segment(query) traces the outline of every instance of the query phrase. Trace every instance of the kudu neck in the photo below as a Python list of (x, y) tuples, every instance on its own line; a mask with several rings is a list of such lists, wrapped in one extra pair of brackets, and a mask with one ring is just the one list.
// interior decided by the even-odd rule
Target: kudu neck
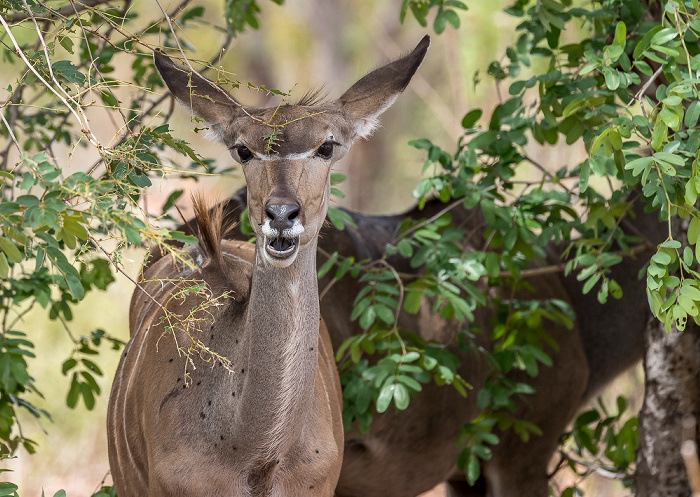
[(318, 346), (320, 314), (316, 271), (316, 240), (300, 250), (295, 261), (287, 268), (275, 267), (263, 260), (265, 247), (260, 240), (256, 245), (256, 253), (244, 334), (248, 357), (241, 402), (242, 407), (241, 420), (245, 430), (256, 435), (255, 444), (262, 458), (276, 458), (285, 452), (300, 435), (311, 401), (318, 362)]

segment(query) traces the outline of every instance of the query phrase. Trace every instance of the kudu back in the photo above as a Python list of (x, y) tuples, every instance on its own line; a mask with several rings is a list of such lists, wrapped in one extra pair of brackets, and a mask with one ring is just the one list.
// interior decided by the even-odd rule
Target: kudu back
[[(518, 416), (537, 425), (544, 433), (525, 444), (511, 431), (500, 433), (501, 443), (494, 448), (493, 459), (484, 463), (484, 477), (476, 488), (468, 487), (456, 465), (458, 450), (455, 442), (461, 426), (480, 412), (474, 404), (475, 392), (465, 400), (450, 388), (425, 385), (406, 411), (376, 415), (369, 434), (363, 435), (353, 431), (346, 435), (344, 460), (337, 492), (338, 496), (413, 497), (446, 480), (450, 496), (488, 495), (493, 496), (547, 496), (547, 465), (566, 426), (589, 399), (610, 381), (642, 358), (647, 325), (651, 316), (646, 301), (645, 287), (638, 274), (653, 252), (649, 251), (635, 258), (627, 257), (612, 269), (611, 277), (621, 285), (625, 297), (621, 300), (609, 299), (605, 305), (599, 305), (594, 292), (583, 295), (583, 284), (572, 275), (565, 277), (562, 272), (527, 278), (534, 289), (519, 296), (526, 299), (560, 298), (569, 302), (577, 316), (575, 330), (547, 329), (559, 343), (559, 352), (547, 350), (554, 360), (553, 367), (541, 367), (537, 379), (517, 374), (517, 379), (535, 387), (537, 393), (520, 398)], [(374, 260), (383, 256), (386, 244), (395, 240), (403, 221), (430, 218), (446, 207), (438, 199), (431, 199), (422, 210), (415, 208), (400, 214), (384, 216), (366, 215), (347, 210), (357, 227), (348, 226), (341, 231), (326, 225), (321, 232), (318, 246), (327, 253), (339, 252), (342, 256)], [(363, 332), (357, 324), (350, 321), (354, 296), (362, 289), (355, 279), (346, 277), (330, 286), (321, 303), (321, 312), (328, 326), (334, 349), (349, 337)], [(639, 237), (651, 248), (665, 239), (665, 228), (655, 213), (645, 213), (639, 192), (633, 192), (628, 201), (632, 202), (631, 214), (621, 227), (630, 235)], [(454, 324), (431, 316), (426, 312), (418, 317), (401, 314), (401, 326), (426, 338), (449, 344), (458, 330)], [(485, 222), (479, 208), (467, 209), (460, 206), (451, 210), (454, 225), (473, 235), (464, 244), (482, 246)], [(450, 350), (461, 358), (460, 374), (478, 389), (489, 369), (477, 356), (465, 356), (450, 344)], [(246, 208), (244, 187), (222, 205), (228, 216), (235, 219)], [(399, 255), (387, 259), (398, 271), (408, 274), (420, 272)], [(560, 264), (564, 246), (548, 246), (546, 264)], [(476, 317), (481, 325), (489, 316), (490, 309), (483, 309)], [(163, 255), (155, 247), (147, 264), (152, 264)], [(488, 348), (488, 337), (477, 337), (477, 344)], [(332, 281), (329, 274), (319, 281), (323, 289)], [(190, 233), (191, 222), (178, 228)], [(231, 236), (246, 238), (239, 231)]]
[(200, 244), (183, 252), (179, 259), (161, 258), (145, 270), (142, 282), (133, 294), (130, 311), (130, 338), (118, 367), (108, 407), (108, 445), (111, 471), (119, 497), (201, 496), (272, 497), (333, 496), (343, 457), (342, 398), (329, 335), (320, 315), (316, 261), (318, 236), (328, 208), (331, 168), (356, 139), (370, 136), (379, 116), (407, 86), (430, 45), (426, 36), (410, 54), (368, 74), (335, 101), (323, 103), (302, 102), (270, 109), (245, 107), (218, 86), (195, 73), (179, 67), (161, 53), (154, 53), (156, 67), (176, 99), (204, 121), (242, 166), (248, 189), (246, 202), (257, 243), (223, 240), (221, 210), (208, 210), (201, 201), (194, 204)]

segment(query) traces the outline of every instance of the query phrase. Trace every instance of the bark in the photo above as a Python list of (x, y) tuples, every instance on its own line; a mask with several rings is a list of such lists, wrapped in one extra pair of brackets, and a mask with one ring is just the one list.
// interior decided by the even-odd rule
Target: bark
[(667, 334), (658, 320), (650, 322), (644, 365), (646, 378), (645, 397), (639, 417), (639, 449), (637, 455), (637, 471), (636, 475), (637, 493), (639, 497), (676, 497), (692, 495), (680, 451), (682, 436), (682, 419), (687, 415), (698, 416), (700, 381), (700, 328), (691, 321), (683, 332), (675, 330)]

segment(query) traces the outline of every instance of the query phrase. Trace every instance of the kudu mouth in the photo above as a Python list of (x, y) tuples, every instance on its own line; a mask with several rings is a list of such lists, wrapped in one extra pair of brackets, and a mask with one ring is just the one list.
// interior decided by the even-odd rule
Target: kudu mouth
[(283, 236), (269, 237), (265, 236), (265, 245), (266, 251), (272, 258), (283, 260), (295, 256), (299, 246), (299, 237), (289, 237)]
[[(291, 264), (296, 257), (300, 246), (300, 235), (305, 231), (303, 226), (295, 213), (290, 214), (289, 209), (283, 209), (284, 206), (268, 206), (267, 211), (268, 216), (265, 222), (261, 227), (264, 238), (265, 253), (269, 262), (278, 267), (285, 267)], [(280, 221), (283, 216), (284, 220)]]

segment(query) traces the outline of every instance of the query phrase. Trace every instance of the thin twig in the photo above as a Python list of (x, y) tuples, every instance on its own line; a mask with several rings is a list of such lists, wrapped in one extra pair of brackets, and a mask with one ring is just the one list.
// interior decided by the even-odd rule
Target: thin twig
[(193, 73), (197, 73), (191, 65), (180, 43), (176, 34), (169, 15), (162, 6), (159, 0), (155, 0), (157, 4), (161, 10), (170, 28), (170, 30), (181, 54), (185, 62), (189, 68)]
[[(83, 5), (79, 10), (83, 10), (87, 8), (95, 7), (103, 4), (115, 2), (115, 0), (84, 0)], [(27, 19), (33, 16), (18, 12), (9, 16), (8, 19), (12, 24), (18, 23)], [(59, 15), (65, 17), (72, 14), (73, 10), (71, 6), (65, 6), (57, 11), (52, 11), (51, 14)]]
[(447, 206), (431, 217), (421, 222), (409, 229), (400, 236), (401, 239), (405, 238), (412, 233), (416, 231), (426, 225), (436, 220), (446, 213), (463, 203), (463, 199), (459, 199), (451, 203)]
[(13, 132), (12, 128), (6, 119), (3, 112), (0, 112), (0, 117), (4, 123), (7, 128), (12, 141), (15, 145), (21, 157), (22, 151), (22, 150)]
[(52, 80), (55, 80), (49, 55), (47, 46), (36, 21), (36, 19), (29, 6), (26, 0), (22, 0), (23, 4), (25, 7), (35, 27), (35, 29), (38, 35), (38, 39), (42, 45), (44, 53), (46, 58), (48, 70)]
[[(87, 118), (80, 107), (80, 105), (69, 96), (66, 98), (57, 92), (52, 85), (47, 82), (29, 61), (11, 32), (8, 25), (3, 16), (0, 16), (0, 22), (4, 27), (16, 50), (16, 54), (20, 56), (26, 65), (37, 78), (71, 111), (80, 124), (81, 129), (89, 141), (100, 151), (109, 155), (110, 151), (105, 150), (90, 130)], [(76, 106), (74, 109), (68, 102), (69, 98)], [(46, 62), (50, 65), (50, 61)], [(61, 85), (57, 83), (59, 87)]]
[[(96, 58), (93, 56), (91, 47), (81, 19), (78, 13), (77, 7), (73, 0), (70, 1), (81, 29), (81, 31), (85, 40), (86, 46), (89, 56), (89, 66), (94, 68), (99, 77), (104, 81), (107, 90), (116, 101), (119, 101), (110, 86), (111, 85), (106, 84), (106, 80), (95, 63)], [(116, 107), (125, 124), (127, 123), (127, 119), (120, 105)], [(24, 1), (26, 4), (26, 0), (22, 0)]]
[(117, 272), (122, 274), (148, 297), (160, 308), (167, 313), (167, 309), (153, 296), (143, 288), (143, 286), (126, 273), (119, 265), (114, 259), (110, 253), (100, 245), (100, 243), (94, 238), (92, 234), (88, 234), (90, 240), (103, 252)]

